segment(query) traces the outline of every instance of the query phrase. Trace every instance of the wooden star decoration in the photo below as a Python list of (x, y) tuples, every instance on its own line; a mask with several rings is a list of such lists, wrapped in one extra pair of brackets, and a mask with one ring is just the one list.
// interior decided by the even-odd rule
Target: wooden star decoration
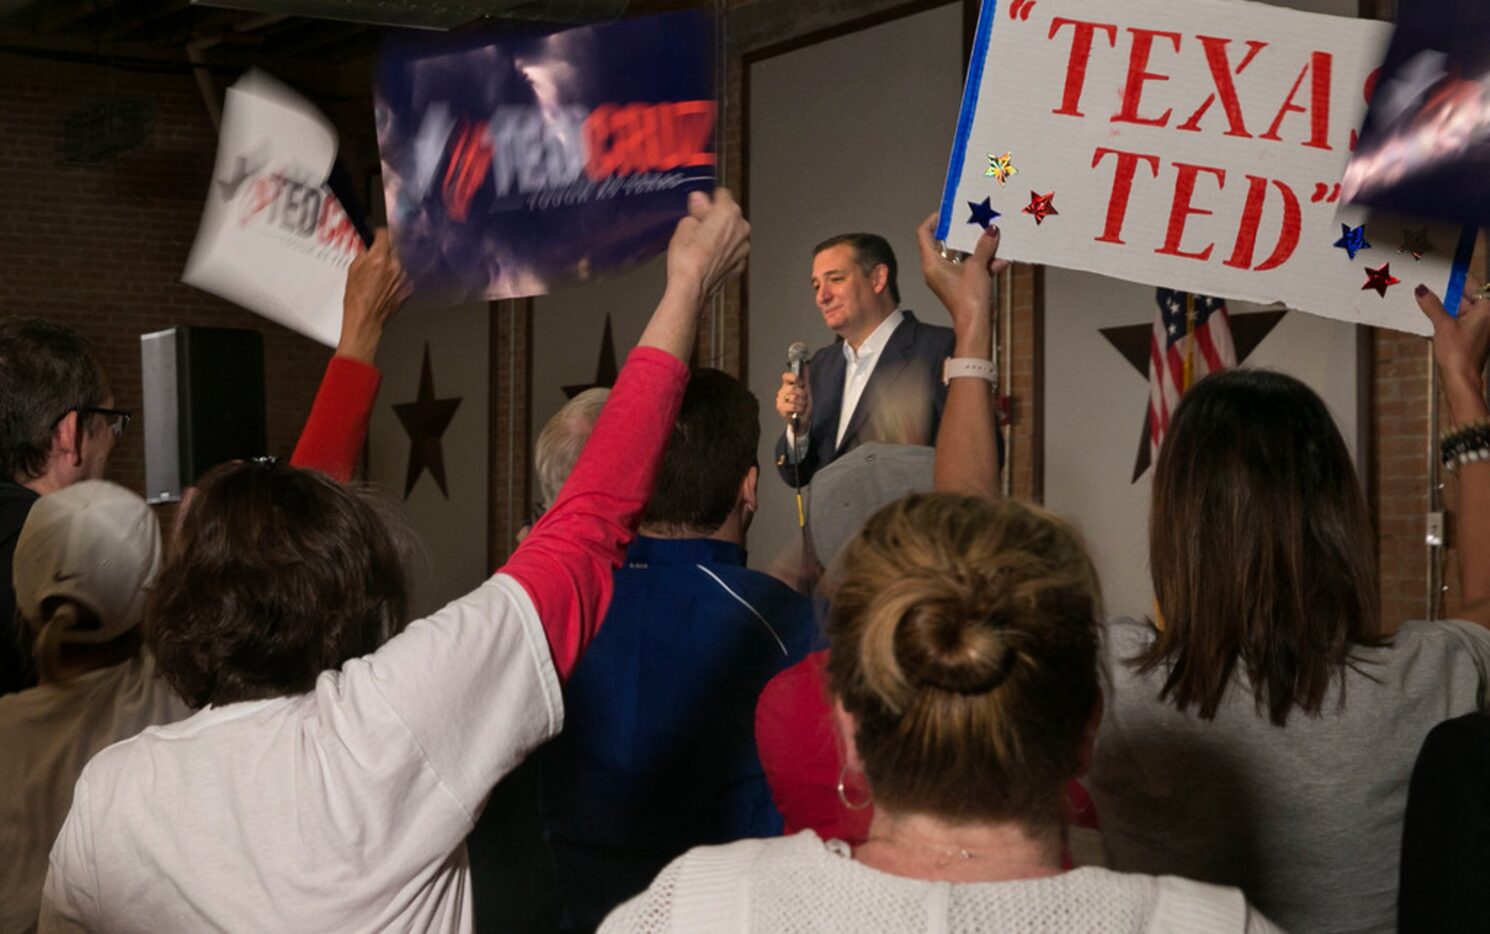
[(427, 341), (424, 350), (418, 393), (415, 402), (395, 404), (392, 407), (410, 439), (411, 444), (403, 496), (406, 501), (421, 474), (427, 469), (445, 498), (449, 499), (441, 439), (463, 399), (459, 398), (437, 399), (435, 395), (429, 347)]
[[(1239, 366), (1248, 358), (1285, 315), (1286, 310), (1228, 314), (1234, 348)], [(1150, 378), (1148, 371), (1154, 327), (1152, 323), (1099, 329), (1099, 333), (1121, 354), (1146, 381)], [(1135, 484), (1151, 464), (1150, 429), (1148, 407), (1145, 403), (1145, 411), (1132, 480)]]
[(572, 399), (586, 390), (597, 387), (610, 388), (614, 386), (618, 373), (618, 369), (613, 337), (611, 317), (608, 313), (605, 319), (601, 345), (594, 381), (587, 384), (577, 384), (562, 386), (566, 399)]

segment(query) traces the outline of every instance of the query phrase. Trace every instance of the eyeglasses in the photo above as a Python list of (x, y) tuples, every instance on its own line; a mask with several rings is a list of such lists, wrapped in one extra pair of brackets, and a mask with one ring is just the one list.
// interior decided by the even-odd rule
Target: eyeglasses
[(96, 414), (104, 417), (109, 429), (115, 438), (120, 437), (131, 421), (133, 416), (132, 411), (90, 406), (81, 406), (74, 408), (80, 418), (90, 414)]

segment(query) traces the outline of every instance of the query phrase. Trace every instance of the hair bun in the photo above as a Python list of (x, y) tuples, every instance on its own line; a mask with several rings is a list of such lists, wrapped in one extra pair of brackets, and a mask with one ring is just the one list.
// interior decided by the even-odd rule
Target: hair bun
[(896, 656), (912, 683), (962, 695), (979, 695), (995, 689), (1007, 679), (1016, 660), (1012, 614), (1005, 608), (990, 613), (970, 615), (966, 601), (934, 602), (919, 608), (903, 619), (897, 635)]

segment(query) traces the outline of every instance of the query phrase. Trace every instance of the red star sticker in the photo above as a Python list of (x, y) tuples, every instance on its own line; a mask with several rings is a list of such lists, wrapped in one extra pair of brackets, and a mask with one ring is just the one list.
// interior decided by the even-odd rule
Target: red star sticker
[(1361, 290), (1374, 289), (1383, 299), (1388, 288), (1393, 285), (1399, 284), (1401, 280), (1391, 275), (1389, 262), (1375, 269), (1367, 267), (1366, 272), (1367, 279)]
[(1045, 217), (1059, 214), (1053, 205), (1054, 191), (1043, 195), (1031, 191), (1031, 202), (1023, 208), (1022, 212), (1031, 215), (1035, 218), (1037, 225), (1042, 222)]

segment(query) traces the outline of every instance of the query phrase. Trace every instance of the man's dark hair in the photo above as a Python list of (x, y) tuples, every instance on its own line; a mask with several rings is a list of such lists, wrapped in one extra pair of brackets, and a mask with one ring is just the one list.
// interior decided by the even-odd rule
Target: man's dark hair
[(194, 707), (301, 694), (311, 690), (319, 674), (377, 649), (407, 623), (408, 582), (404, 553), (385, 513), (369, 495), (343, 486), (318, 472), (265, 463), (222, 464), (205, 475), (182, 520), (175, 547), (150, 596), (146, 612), (147, 644), (164, 679)]
[(0, 318), (0, 480), (30, 480), (45, 473), (50, 452), (53, 428), (71, 409), (101, 405), (108, 390), (86, 339), (69, 327), (42, 319), (28, 318)]
[(853, 248), (856, 261), (866, 275), (870, 275), (877, 265), (887, 266), (887, 290), (893, 301), (898, 305), (900, 301), (897, 279), (897, 261), (892, 249), (884, 238), (875, 234), (858, 232), (836, 235), (821, 242), (812, 251), (814, 257), (829, 248), (846, 244)]
[(758, 401), (742, 382), (715, 368), (694, 370), (682, 400), (680, 412), (669, 439), (653, 493), (643, 510), (642, 523), (711, 534), (725, 522), (736, 503), (741, 482), (755, 463), (760, 434)]

